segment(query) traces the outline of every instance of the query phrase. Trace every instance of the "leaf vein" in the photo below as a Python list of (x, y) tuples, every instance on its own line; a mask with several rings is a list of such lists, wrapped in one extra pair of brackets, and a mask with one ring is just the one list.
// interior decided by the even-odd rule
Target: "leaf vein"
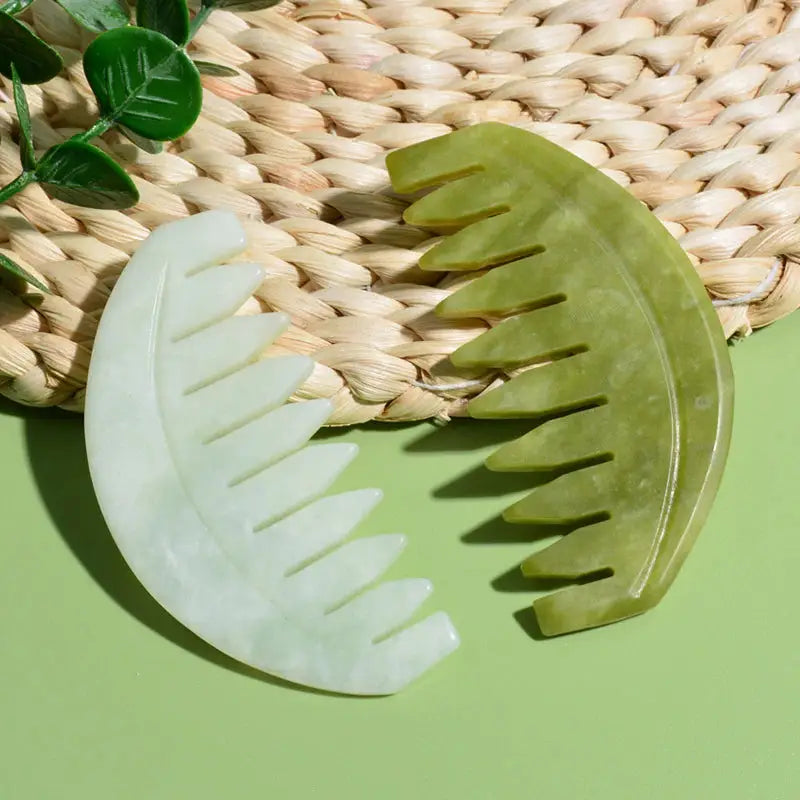
[(130, 117), (155, 120), (160, 121), (164, 121), (170, 119), (167, 116), (144, 110), (140, 110), (135, 108), (130, 108), (126, 111), (126, 115)]
[(140, 94), (135, 97), (134, 104), (139, 101), (172, 106), (179, 106), (179, 101), (173, 98), (155, 96), (144, 94)]

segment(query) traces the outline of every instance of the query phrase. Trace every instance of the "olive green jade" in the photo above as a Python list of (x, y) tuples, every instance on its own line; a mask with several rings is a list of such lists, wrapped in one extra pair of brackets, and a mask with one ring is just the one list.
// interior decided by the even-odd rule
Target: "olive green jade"
[(683, 250), (646, 207), (606, 176), (563, 149), (528, 131), (488, 122), (390, 154), (386, 160), (395, 190), (405, 194), (446, 183), (407, 208), (405, 221), (416, 226), (457, 230), (422, 256), (421, 267), (431, 270), (476, 270), (493, 267), (443, 301), (437, 311), (448, 318), (506, 318), (451, 356), (456, 366), (502, 370), (525, 368), (513, 378), (469, 403), (469, 413), (475, 418), (524, 417), (536, 421), (530, 433), (502, 447), (487, 460), (489, 470), (544, 472), (550, 479), (504, 513), (508, 522), (566, 526), (572, 531), (522, 563), (525, 576), (584, 580), (540, 598), (533, 604), (543, 633), (554, 635), (601, 625), (641, 613), (657, 604), (673, 581), (706, 518), (721, 479), (730, 439), (733, 379), (725, 338), (704, 288)]

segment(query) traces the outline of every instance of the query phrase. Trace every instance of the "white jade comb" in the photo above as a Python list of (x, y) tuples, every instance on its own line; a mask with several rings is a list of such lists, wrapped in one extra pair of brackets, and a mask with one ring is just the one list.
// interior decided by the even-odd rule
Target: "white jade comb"
[(207, 642), (241, 662), (292, 682), (341, 693), (372, 695), (395, 693), (457, 647), (459, 639), (447, 615), (439, 611), (402, 630), (433, 588), (426, 579), (402, 579), (373, 585), (406, 545), (400, 534), (344, 540), (382, 497), (380, 490), (372, 489), (322, 496), (358, 451), (354, 444), (307, 444), (332, 411), (328, 401), (286, 402), (310, 374), (314, 364), (307, 356), (260, 357), (290, 321), (283, 313), (233, 316), (265, 277), (256, 264), (219, 265), (244, 250), (246, 235), (233, 214), (211, 211), (161, 227), (139, 249), (117, 283), (101, 321), (91, 361), (85, 419), (89, 465), (99, 504), (120, 550), (139, 580), (165, 609)]

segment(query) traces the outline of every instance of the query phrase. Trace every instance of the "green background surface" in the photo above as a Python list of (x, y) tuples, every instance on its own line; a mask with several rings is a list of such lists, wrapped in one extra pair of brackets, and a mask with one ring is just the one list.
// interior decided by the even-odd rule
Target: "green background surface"
[(533, 585), (518, 577), (517, 565), (535, 546), (525, 530), (500, 523), (496, 515), (524, 489), (518, 477), (490, 475), (480, 467), (487, 452), (522, 426), (464, 421), (439, 429), (429, 424), (335, 433), (362, 445), (362, 454), (340, 484), (349, 488), (382, 483), (387, 497), (361, 530), (365, 533), (404, 530), (411, 542), (393, 574), (429, 576), (437, 589), (426, 609), (447, 608), (463, 636), (461, 649), (399, 696), (377, 699), (340, 698), (289, 688), (240, 669), (189, 634), (160, 609), (128, 572), (102, 522), (88, 480), (80, 420), (51, 412), (27, 412), (3, 405), (0, 417), (3, 523), (0, 538), (0, 800), (189, 800), (211, 798), (453, 799), (514, 798), (797, 800), (800, 796), (800, 652), (797, 635), (800, 604), (800, 313), (733, 348), (737, 395), (733, 446), (725, 479), (709, 521), (672, 590), (657, 609), (631, 621), (551, 641), (537, 636), (529, 606)]

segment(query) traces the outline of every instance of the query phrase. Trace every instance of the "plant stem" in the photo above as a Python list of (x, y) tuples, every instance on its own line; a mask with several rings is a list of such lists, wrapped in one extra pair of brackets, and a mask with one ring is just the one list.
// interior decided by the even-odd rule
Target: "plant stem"
[(22, 173), (10, 183), (0, 189), (0, 204), (4, 203), (11, 197), (22, 190), (30, 184), (36, 181), (35, 172), (29, 171)]
[(202, 6), (193, 19), (190, 26), (189, 43), (194, 37), (198, 31), (206, 21), (213, 10), (213, 6)]
[(83, 133), (71, 137), (72, 140), (88, 143), (94, 138), (100, 136), (106, 132), (115, 124), (110, 120), (102, 116), (93, 126)]

